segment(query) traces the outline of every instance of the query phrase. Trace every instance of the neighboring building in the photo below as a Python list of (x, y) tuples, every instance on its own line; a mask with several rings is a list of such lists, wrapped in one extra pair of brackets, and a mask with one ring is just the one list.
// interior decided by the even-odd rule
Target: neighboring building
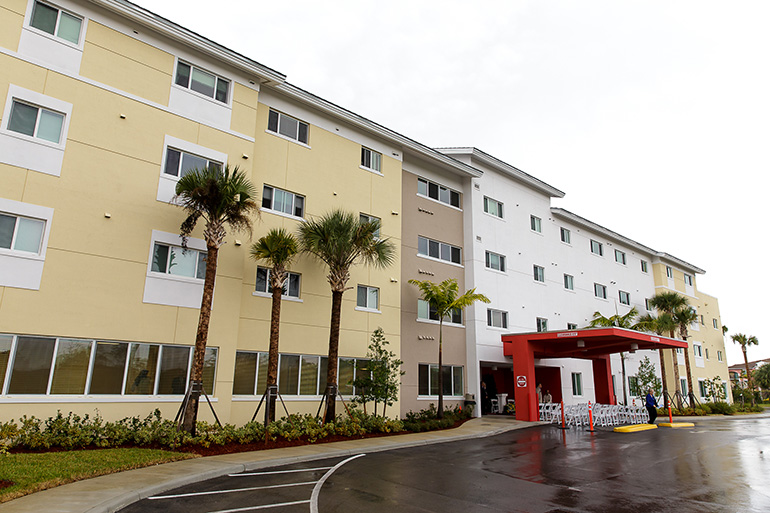
[[(733, 386), (739, 386), (745, 389), (748, 385), (748, 380), (746, 376), (746, 367), (745, 363), (741, 363), (728, 366), (729, 379)], [(761, 359), (763, 360), (752, 361), (748, 362), (749, 370), (753, 376), (753, 372), (763, 365), (770, 364), (770, 359)]]
[[(353, 267), (342, 311), (339, 370), (341, 395), (351, 399), (356, 360), (364, 358), (371, 334), (379, 325), (404, 363), (401, 400), (389, 413), (425, 408), (436, 398), (437, 324), (408, 279), (457, 279), (462, 291), (474, 287), (492, 299), (491, 305), (476, 305), (444, 325), (445, 390), (448, 405), (459, 404), (467, 392), (478, 394), (478, 381), (489, 374), (502, 392), (511, 383), (510, 364), (502, 355), (501, 333), (586, 326), (596, 309), (607, 315), (643, 304), (658, 283), (639, 270), (640, 262), (677, 261), (549, 204), (564, 193), (476, 149), (434, 150), (287, 83), (283, 75), (124, 0), (0, 0), (0, 219), (0, 414), (9, 419), (23, 414), (47, 417), (59, 410), (93, 414), (95, 409), (108, 418), (147, 414), (157, 406), (167, 418), (176, 412), (188, 379), (202, 290), (205, 246), (200, 225), (182, 252), (178, 231), (185, 214), (172, 203), (176, 181), (191, 167), (236, 165), (245, 170), (258, 191), (261, 211), (252, 235), (229, 233), (220, 254), (203, 384), (222, 420), (238, 424), (250, 419), (264, 389), (270, 308), (267, 270), (249, 258), (250, 243), (277, 226), (293, 231), (304, 219), (341, 207), (381, 221), (381, 234), (397, 246), (396, 263), (386, 270)], [(303, 256), (293, 265), (282, 308), (279, 390), (292, 412), (315, 413), (324, 388), (331, 296), (324, 266)], [(544, 381), (559, 376), (561, 394), (572, 401), (593, 399), (589, 372), (583, 362), (542, 361)], [(692, 335), (713, 356), (703, 358), (703, 378), (723, 372), (716, 355), (724, 346), (708, 325)], [(694, 290), (682, 289), (707, 318), (719, 319), (717, 301)], [(212, 420), (207, 408), (201, 408), (201, 419)], [(594, 243), (607, 252), (592, 255)], [(627, 255), (618, 263), (615, 249)], [(700, 272), (684, 264), (682, 272)]]

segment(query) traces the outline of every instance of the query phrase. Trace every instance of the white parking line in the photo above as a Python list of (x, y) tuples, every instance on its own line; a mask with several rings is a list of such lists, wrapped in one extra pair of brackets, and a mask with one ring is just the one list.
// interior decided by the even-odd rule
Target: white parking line
[[(365, 456), (365, 454), (358, 454), (340, 462), (326, 472), (316, 484), (313, 489), (310, 502), (310, 513), (318, 513), (318, 500), (321, 488), (326, 480), (339, 468), (345, 464), (355, 459)], [(217, 513), (223, 513), (222, 511)]]
[(317, 483), (317, 481), (313, 481), (309, 482), (293, 483), (285, 484), (271, 485), (234, 489), (209, 491), (205, 492), (195, 492), (180, 494), (148, 497), (149, 500), (169, 499), (208, 495), (222, 494), (240, 492), (289, 487), (300, 486), (313, 485)]
[(256, 506), (240, 508), (223, 510), (214, 511), (209, 513), (234, 513), (257, 510), (262, 509), (266, 509), (278, 507), (295, 505), (306, 504), (310, 502), (309, 500), (305, 500), (301, 501), (297, 501), (282, 503), (271, 504)]
[(280, 474), (291, 473), (304, 472), (326, 470), (333, 468), (334, 467), (317, 467), (319, 468), (296, 469), (288, 470), (270, 471), (260, 472), (246, 473), (228, 474), (228, 477), (257, 476), (263, 475)]

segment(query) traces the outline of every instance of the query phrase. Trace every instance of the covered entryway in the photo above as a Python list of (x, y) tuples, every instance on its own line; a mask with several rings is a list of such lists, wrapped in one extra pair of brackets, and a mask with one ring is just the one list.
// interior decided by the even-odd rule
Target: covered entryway
[(616, 404), (612, 383), (610, 360), (610, 354), (640, 350), (667, 348), (688, 348), (688, 342), (626, 329), (613, 327), (566, 331), (502, 335), (504, 355), (512, 357), (517, 420), (536, 421), (539, 417), (539, 412), (536, 388), (538, 377), (534, 363), (538, 358), (569, 358), (588, 359), (592, 361), (596, 401), (605, 404)]

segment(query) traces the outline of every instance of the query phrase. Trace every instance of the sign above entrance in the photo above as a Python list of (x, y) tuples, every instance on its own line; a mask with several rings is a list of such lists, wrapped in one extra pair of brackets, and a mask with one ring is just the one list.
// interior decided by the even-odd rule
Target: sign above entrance
[(521, 376), (517, 376), (516, 381), (517, 387), (518, 387), (522, 388), (527, 386), (527, 377), (523, 375), (519, 375)]

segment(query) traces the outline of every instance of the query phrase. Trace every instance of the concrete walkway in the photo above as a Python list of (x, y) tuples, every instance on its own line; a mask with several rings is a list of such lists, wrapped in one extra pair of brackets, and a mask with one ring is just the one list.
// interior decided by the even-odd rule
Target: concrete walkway
[(491, 436), (513, 430), (534, 426), (541, 423), (517, 421), (510, 417), (487, 416), (470, 420), (456, 429), (317, 444), (278, 449), (230, 454), (186, 460), (112, 474), (76, 482), (22, 497), (0, 505), (0, 513), (102, 513), (113, 512), (141, 499), (181, 486), (233, 473), (287, 464), (409, 447)]

